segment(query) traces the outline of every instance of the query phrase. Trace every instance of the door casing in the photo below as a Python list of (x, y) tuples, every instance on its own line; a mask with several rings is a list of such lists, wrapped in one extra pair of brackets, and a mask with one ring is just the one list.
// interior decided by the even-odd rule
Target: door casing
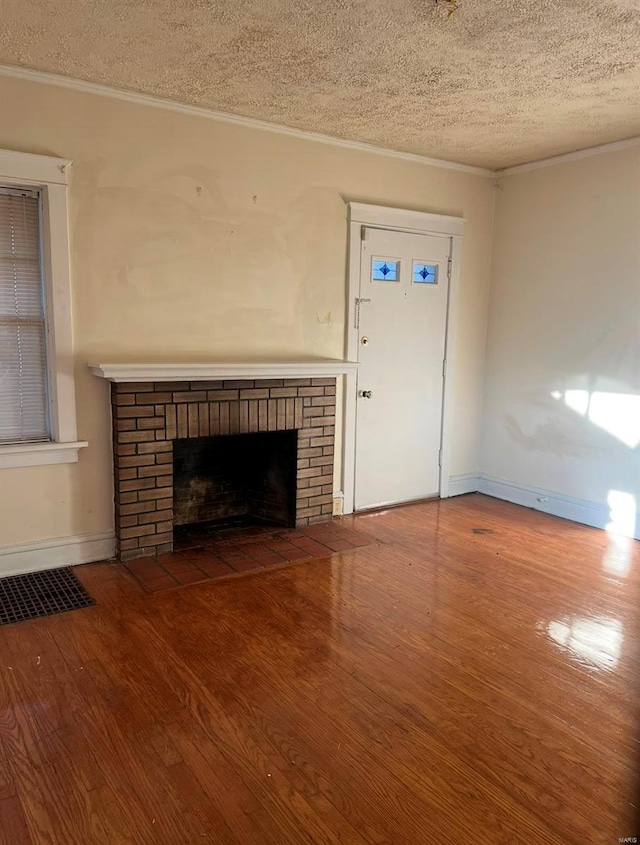
[[(425, 235), (446, 235), (451, 237), (451, 271), (446, 322), (445, 363), (443, 396), (440, 478), (440, 499), (449, 496), (450, 457), (453, 422), (453, 406), (452, 385), (454, 380), (459, 278), (464, 218), (358, 203), (348, 203), (349, 240), (348, 256), (345, 360), (358, 361), (358, 332), (355, 327), (356, 303), (360, 288), (361, 232), (363, 226)], [(343, 448), (343, 513), (352, 513), (354, 509), (357, 376), (354, 372), (345, 377)]]

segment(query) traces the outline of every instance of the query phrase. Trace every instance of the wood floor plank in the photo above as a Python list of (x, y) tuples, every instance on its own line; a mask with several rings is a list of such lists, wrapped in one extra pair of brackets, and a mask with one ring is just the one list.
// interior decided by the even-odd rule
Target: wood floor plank
[[(350, 724), (350, 718), (358, 733), (365, 737), (369, 750), (381, 744), (388, 761), (392, 760), (385, 750), (392, 747), (396, 754), (401, 747), (407, 752), (401, 755), (400, 764), (404, 767), (419, 749), (423, 760), (440, 754), (440, 767), (447, 770), (449, 779), (454, 781), (456, 774), (456, 757), (462, 750), (476, 756), (473, 767), (488, 780), (496, 782), (496, 764), (484, 766), (477, 753), (482, 750), (484, 737), (488, 737), (487, 755), (491, 760), (499, 749), (503, 761), (511, 759), (511, 769), (507, 773), (508, 782), (512, 787), (523, 752), (535, 752), (537, 746), (528, 747), (526, 733), (516, 726), (510, 730), (512, 747), (503, 738), (503, 732), (509, 733), (509, 724), (476, 715), (473, 700), (468, 700), (466, 706), (450, 714), (447, 708), (456, 704), (454, 694), (441, 704), (439, 700), (442, 690), (431, 696), (430, 683), (420, 685), (420, 695), (407, 696), (407, 684), (399, 674), (398, 683), (404, 684), (401, 707), (379, 687), (375, 688), (375, 677), (364, 676), (360, 667), (353, 672), (345, 674), (345, 682), (337, 686), (327, 684), (324, 678), (313, 680), (307, 694), (322, 712), (335, 712), (340, 709), (341, 725)], [(530, 808), (535, 812), (545, 797), (557, 809), (562, 809), (562, 792), (557, 796), (557, 784), (548, 784), (548, 773), (543, 760), (539, 770), (545, 787), (529, 797)], [(485, 782), (479, 785), (484, 791), (482, 802), (488, 808), (491, 804)], [(420, 778), (420, 758), (408, 780), (415, 781)], [(296, 688), (300, 691), (304, 682), (297, 677)], [(464, 701), (464, 692), (452, 691), (460, 699)], [(467, 769), (465, 775), (470, 779), (473, 773)], [(389, 667), (385, 667), (386, 678), (390, 676)], [(425, 709), (429, 717), (420, 718)], [(535, 757), (530, 762), (530, 767), (535, 766)], [(529, 775), (524, 785), (529, 787)], [(304, 679), (305, 685), (309, 680), (308, 674)], [(413, 726), (417, 720), (420, 730)]]
[(95, 607), (0, 628), (0, 840), (16, 845), (191, 845), (198, 841), (227, 845), (434, 845), (473, 842), (479, 845), (598, 845), (640, 835), (637, 794), (638, 754), (640, 544), (476, 494), (344, 518), (342, 524), (368, 534), (374, 543), (315, 561), (228, 582), (206, 583), (149, 596), (116, 563), (81, 566), (75, 570), (97, 601)]
[(11, 796), (0, 799), (0, 845), (31, 845), (34, 841), (31, 837), (19, 798), (16, 796)]
[[(366, 759), (372, 753), (376, 758), (371, 770), (391, 768), (397, 777), (402, 769), (402, 780), (413, 787), (420, 783), (421, 775), (421, 762), (411, 770), (405, 765), (410, 758), (409, 751), (420, 748), (420, 732), (413, 730), (412, 747), (403, 742), (412, 724), (404, 718), (401, 732), (389, 731), (389, 724), (394, 725), (406, 715), (396, 711), (393, 705), (380, 699), (379, 690), (375, 692), (356, 678), (358, 673), (345, 673), (336, 690), (323, 679), (318, 684), (309, 682), (308, 673), (295, 679), (295, 692), (302, 703), (307, 702), (295, 723), (295, 735), (299, 737), (305, 712), (312, 712), (314, 728), (325, 728), (317, 733), (331, 742), (333, 734), (331, 722), (323, 722), (324, 713), (340, 712), (340, 737), (349, 737), (352, 746), (354, 736), (364, 737), (366, 747), (358, 748), (357, 755)], [(475, 778), (472, 770), (434, 741), (422, 744), (422, 760), (438, 758), (438, 769), (442, 770), (443, 777), (437, 789), (431, 784), (430, 791), (436, 793), (441, 803), (447, 795), (452, 802), (456, 800), (447, 784), (467, 778), (468, 784), (466, 799), (469, 806), (473, 806), (475, 795), (474, 836), (481, 842), (479, 827), (481, 817), (490, 817), (492, 805), (495, 815), (487, 821), (491, 841), (503, 841), (498, 832), (497, 818), (508, 818), (509, 814), (502, 806), (497, 813), (495, 803), (501, 799), (482, 777)], [(267, 687), (258, 694), (266, 701), (292, 695), (293, 690), (277, 690)], [(273, 721), (275, 714), (262, 714), (262, 720), (274, 732)], [(258, 604), (267, 605), (266, 597), (258, 586), (256, 593)], [(275, 685), (279, 679), (279, 669), (277, 665), (268, 682)], [(295, 738), (281, 736), (280, 740), (295, 748)], [(520, 818), (518, 830), (525, 832), (527, 828), (527, 820)], [(402, 745), (408, 753), (398, 760), (396, 752)], [(506, 831), (504, 841), (513, 841), (514, 831)], [(347, 767), (349, 771), (354, 771), (358, 764), (351, 761)], [(544, 832), (538, 832), (537, 841), (546, 841)], [(261, 716), (255, 712), (250, 715), (255, 720)], [(236, 706), (240, 709), (243, 702), (237, 701)], [(287, 729), (285, 725), (280, 727), (281, 733)], [(394, 749), (394, 755), (388, 752), (389, 747)], [(389, 741), (382, 742), (386, 735)]]

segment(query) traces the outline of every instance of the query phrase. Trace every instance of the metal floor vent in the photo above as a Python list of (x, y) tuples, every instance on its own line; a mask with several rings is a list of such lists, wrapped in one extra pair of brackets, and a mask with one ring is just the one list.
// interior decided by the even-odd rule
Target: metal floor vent
[(69, 566), (68, 567), (0, 578), (0, 625), (46, 616), (93, 605), (95, 602), (86, 591)]

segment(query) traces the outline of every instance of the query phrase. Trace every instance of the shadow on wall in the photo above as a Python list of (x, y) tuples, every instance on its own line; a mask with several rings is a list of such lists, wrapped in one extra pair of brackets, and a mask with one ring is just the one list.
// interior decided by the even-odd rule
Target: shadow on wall
[[(619, 393), (595, 390), (590, 392), (586, 389), (568, 389), (563, 392), (558, 390), (552, 391), (550, 395), (554, 400), (561, 402), (591, 424), (603, 430), (632, 450), (636, 449), (640, 443), (640, 395), (632, 393)], [(630, 538), (635, 532), (637, 513), (637, 502), (634, 493), (610, 488), (607, 495), (607, 503), (610, 509), (611, 521), (606, 529)]]
[(607, 529), (631, 537), (636, 531), (640, 475), (640, 393), (605, 377), (573, 376), (554, 390), (542, 389), (530, 395), (522, 407), (505, 416), (505, 424), (510, 437), (525, 451), (549, 454), (566, 461), (559, 463), (561, 473), (571, 474), (570, 461), (576, 460), (591, 468), (590, 479), (591, 495), (585, 498), (593, 498), (593, 488), (597, 491), (597, 501), (609, 505), (611, 521)]
[(553, 399), (562, 402), (580, 416), (607, 432), (633, 450), (640, 442), (640, 395), (632, 393), (620, 393), (583, 389), (568, 389), (563, 391), (555, 390), (550, 394)]

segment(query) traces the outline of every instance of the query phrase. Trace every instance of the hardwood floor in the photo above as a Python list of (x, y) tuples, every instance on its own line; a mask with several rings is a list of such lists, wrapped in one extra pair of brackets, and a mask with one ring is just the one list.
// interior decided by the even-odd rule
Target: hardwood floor
[(374, 536), (376, 544), (286, 568), (149, 595), (117, 564), (92, 564), (75, 570), (99, 603), (93, 608), (0, 628), (0, 842), (11, 845), (163, 844), (302, 845), (307, 843), (369, 845), (521, 844), (594, 845), (640, 835), (637, 819), (637, 735), (640, 544), (481, 496), (473, 495), (343, 519), (343, 524)]

